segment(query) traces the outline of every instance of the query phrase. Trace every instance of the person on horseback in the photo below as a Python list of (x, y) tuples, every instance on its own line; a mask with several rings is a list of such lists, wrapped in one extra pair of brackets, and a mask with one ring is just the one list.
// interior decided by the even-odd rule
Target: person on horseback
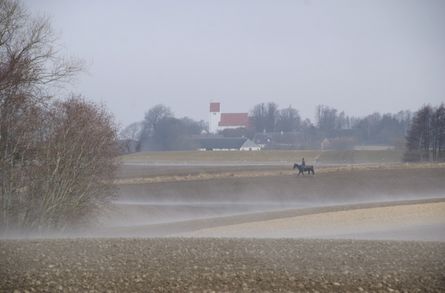
[(312, 165), (306, 165), (305, 162), (304, 157), (302, 160), (302, 164), (300, 165), (296, 163), (293, 166), (293, 170), (298, 169), (298, 171), (299, 171), (297, 175), (301, 175), (300, 174), (304, 175), (304, 172), (307, 172), (308, 174), (312, 173), (312, 175), (315, 175), (314, 168), (314, 166)]

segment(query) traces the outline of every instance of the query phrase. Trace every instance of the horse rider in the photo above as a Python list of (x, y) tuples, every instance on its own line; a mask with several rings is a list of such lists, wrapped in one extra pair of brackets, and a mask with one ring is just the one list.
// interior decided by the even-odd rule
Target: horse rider
[(302, 158), (302, 164), (301, 164), (304, 169), (305, 167), (305, 160), (306, 159)]

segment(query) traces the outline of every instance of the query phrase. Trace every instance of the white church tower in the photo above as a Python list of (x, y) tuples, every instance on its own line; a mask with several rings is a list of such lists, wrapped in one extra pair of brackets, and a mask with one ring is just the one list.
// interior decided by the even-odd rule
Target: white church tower
[(218, 102), (211, 102), (210, 104), (210, 108), (209, 127), (209, 132), (212, 133), (217, 133), (220, 120), (221, 120), (220, 103)]

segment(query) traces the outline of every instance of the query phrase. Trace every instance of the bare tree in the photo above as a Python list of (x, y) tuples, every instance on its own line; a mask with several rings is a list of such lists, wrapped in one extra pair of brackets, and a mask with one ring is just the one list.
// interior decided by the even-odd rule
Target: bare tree
[(79, 62), (73, 63), (60, 56), (55, 45), (56, 39), (46, 18), (32, 18), (18, 1), (10, 0), (0, 0), (0, 205), (0, 232), (14, 228), (43, 229), (48, 227), (63, 228), (96, 208), (108, 192), (114, 164), (116, 131), (110, 115), (102, 108), (77, 98), (73, 98), (65, 102), (53, 103), (50, 93), (53, 87), (71, 79), (74, 74), (80, 70)]
[(276, 103), (270, 102), (267, 104), (267, 108), (266, 131), (271, 132), (275, 130), (276, 123), (278, 116), (279, 111), (278, 110), (278, 106)]
[(155, 150), (165, 150), (169, 151), (176, 150), (188, 150), (197, 149), (197, 144), (192, 138), (193, 135), (197, 135), (201, 133), (202, 129), (200, 123), (186, 117), (179, 119), (172, 117), (164, 117), (159, 123), (154, 132), (153, 137), (154, 142), (157, 149)]
[(275, 126), (278, 116), (278, 108), (277, 104), (271, 102), (266, 105), (265, 103), (258, 104), (254, 106), (255, 107), (251, 110), (251, 114), (253, 126), (257, 132), (271, 132), (275, 130)]
[(28, 119), (22, 125), (16, 124), (14, 130), (19, 131), (21, 142), (15, 144), (15, 149), (11, 150), (8, 168), (2, 171), (2, 206), (0, 226), (1, 230), (10, 230), (16, 228), (34, 230), (41, 230), (50, 228), (61, 229), (74, 225), (84, 220), (106, 202), (108, 197), (112, 195), (112, 181), (115, 169), (114, 159), (118, 153), (116, 133), (116, 128), (111, 116), (103, 108), (79, 98), (72, 98), (63, 102), (57, 102), (45, 108), (30, 108), (34, 120)]
[(46, 98), (41, 94), (47, 85), (68, 80), (82, 68), (80, 62), (74, 62), (59, 55), (55, 45), (57, 40), (51, 29), (48, 19), (43, 17), (37, 18), (32, 18), (23, 7), (20, 2), (12, 0), (0, 0), (0, 85), (1, 101), (19, 92), (26, 92), (34, 98)]
[(254, 128), (256, 132), (265, 132), (266, 130), (266, 121), (267, 113), (266, 104), (262, 103), (254, 106), (254, 107), (251, 111), (250, 115), (253, 123), (252, 123)]
[(37, 228), (42, 226), (59, 229), (63, 229), (69, 225), (74, 225), (91, 215), (107, 202), (107, 198), (113, 194), (112, 181), (115, 169), (114, 158), (118, 155), (116, 128), (112, 117), (104, 108), (79, 98), (74, 97), (64, 102), (56, 102), (52, 108), (47, 114), (45, 124), (41, 132), (41, 144), (37, 157), (39, 161), (30, 177), (29, 195), (33, 199), (40, 199), (34, 203), (32, 209), (27, 209), (25, 221), (28, 227)]
[(432, 152), (433, 160), (441, 160), (442, 151), (445, 146), (445, 108), (444, 104), (442, 104), (435, 109), (432, 115), (431, 120), (431, 128), (432, 128), (431, 132), (432, 136), (431, 141), (431, 148)]
[(172, 111), (167, 107), (161, 104), (160, 104), (151, 108), (145, 115), (144, 123), (139, 143), (136, 150), (140, 151), (149, 148), (150, 143), (152, 143), (151, 139), (156, 131), (159, 124), (164, 118), (169, 118), (173, 117)]
[(25, 173), (29, 172), (31, 162), (35, 161), (37, 145), (36, 134), (43, 120), (43, 108), (47, 106), (49, 98), (45, 93), (48, 86), (55, 83), (68, 80), (81, 68), (77, 65), (66, 61), (58, 55), (54, 46), (55, 37), (51, 31), (48, 20), (44, 18), (33, 18), (29, 16), (19, 1), (10, 0), (0, 0), (0, 191), (1, 205), (0, 218), (3, 228), (19, 221), (20, 214), (11, 215), (17, 204), (21, 199), (27, 186)]
[(423, 107), (419, 110), (417, 114), (417, 118), (419, 123), (420, 131), (420, 140), (421, 160), (429, 160), (430, 154), (430, 150), (432, 139), (432, 129), (431, 124), (432, 120), (433, 110), (431, 106), (428, 105)]
[(438, 129), (436, 133), (437, 133), (436, 139), (437, 143), (437, 159), (440, 160), (444, 160), (445, 142), (445, 107), (443, 103), (438, 107), (436, 111), (437, 127)]
[(419, 111), (414, 114), (413, 120), (406, 139), (407, 143), (407, 151), (405, 155), (405, 160), (409, 161), (416, 160), (428, 160), (430, 156), (430, 148), (432, 144), (432, 123), (433, 109), (428, 105), (422, 107)]
[(301, 119), (297, 110), (289, 106), (290, 107), (280, 110), (279, 112), (276, 124), (276, 131), (290, 132), (294, 131), (299, 130), (301, 122)]
[(26, 192), (29, 182), (27, 178), (27, 174), (32, 174), (33, 170), (32, 165), (36, 158), (36, 151), (39, 145), (38, 138), (39, 126), (44, 120), (44, 113), (41, 107), (37, 106), (29, 99), (22, 95), (18, 95), (11, 99), (6, 99), (4, 103), (0, 106), (0, 197), (1, 201), (0, 220), (0, 228), (6, 229), (21, 222), (23, 214), (19, 213), (21, 202), (27, 201)]
[(126, 127), (120, 132), (119, 137), (121, 139), (128, 140), (139, 141), (141, 136), (141, 134), (143, 127), (143, 122), (136, 122), (132, 123)]
[(144, 125), (144, 124), (141, 120), (140, 122), (136, 122), (132, 123), (119, 132), (119, 139), (120, 149), (121, 153), (126, 154), (135, 152), (137, 147), (138, 147), (141, 137), (142, 132)]
[(324, 105), (318, 105), (316, 111), (316, 115), (317, 125), (320, 130), (326, 132), (326, 135), (332, 135), (332, 132), (335, 130), (337, 117), (337, 110)]

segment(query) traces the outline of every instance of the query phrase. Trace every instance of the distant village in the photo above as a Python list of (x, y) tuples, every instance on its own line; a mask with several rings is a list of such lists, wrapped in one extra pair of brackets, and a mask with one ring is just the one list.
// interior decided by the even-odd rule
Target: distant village
[(300, 116), (298, 110), (290, 106), (282, 109), (275, 103), (263, 103), (255, 105), (250, 112), (231, 113), (223, 111), (223, 103), (210, 101), (208, 121), (195, 121), (189, 118), (175, 118), (169, 107), (162, 105), (157, 105), (147, 111), (143, 121), (134, 123), (125, 128), (121, 133), (122, 152), (127, 153), (142, 151), (172, 151), (177, 150), (226, 151), (238, 150), (243, 151), (308, 149), (335, 150), (376, 150), (404, 148), (406, 135), (413, 115), (410, 111), (403, 111), (393, 114), (372, 113), (364, 117), (354, 117), (327, 106), (321, 105), (316, 108), (316, 120), (314, 124), (308, 119), (303, 120)]

